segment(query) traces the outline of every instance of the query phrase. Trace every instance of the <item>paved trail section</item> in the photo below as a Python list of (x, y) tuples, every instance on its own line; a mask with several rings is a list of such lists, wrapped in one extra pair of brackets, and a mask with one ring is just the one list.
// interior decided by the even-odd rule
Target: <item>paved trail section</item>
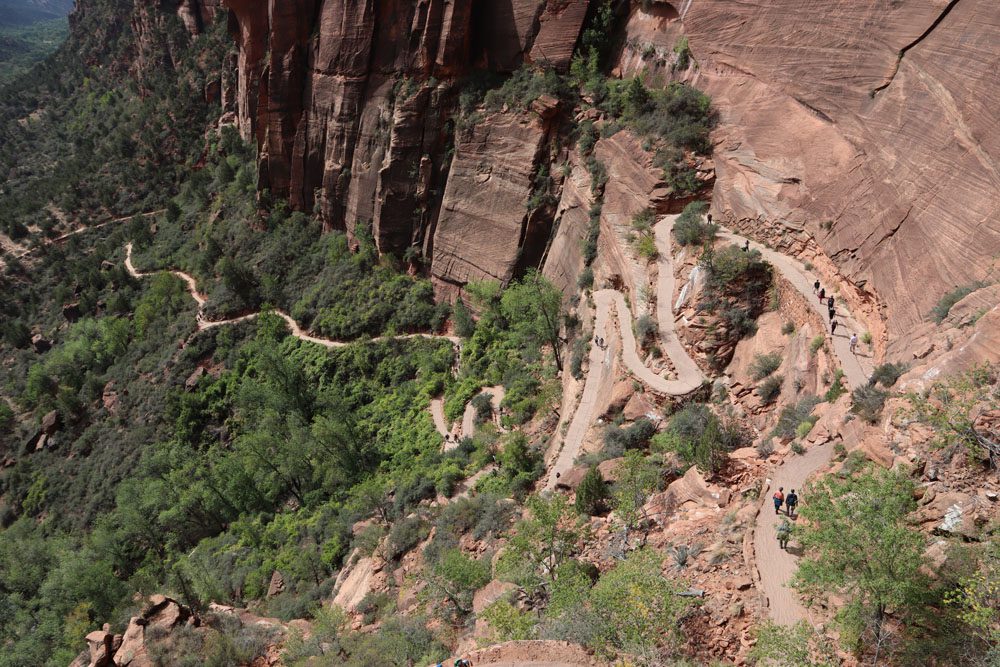
[[(807, 612), (788, 583), (798, 567), (794, 540), (790, 545), (791, 551), (781, 550), (775, 533), (782, 517), (774, 515), (771, 497), (779, 487), (783, 487), (785, 495), (793, 488), (800, 494), (800, 505), (809, 499), (801, 496), (802, 486), (810, 475), (828, 465), (833, 455), (833, 445), (829, 443), (821, 446), (815, 446), (802, 456), (791, 455), (776, 470), (762, 492), (766, 498), (757, 518), (754, 537), (755, 560), (760, 578), (762, 592), (767, 599), (769, 617), (777, 623), (788, 626), (808, 618)], [(861, 333), (863, 329), (842, 305), (838, 305), (836, 316), (843, 332), (831, 337), (833, 350), (845, 375), (846, 384), (852, 389), (866, 384), (871, 371), (870, 363), (850, 351), (849, 339), (852, 332)], [(795, 259), (751, 241), (750, 248), (759, 251), (805, 299), (825, 323), (828, 316), (825, 303), (821, 303), (813, 291), (814, 277)], [(741, 246), (746, 242), (745, 238), (724, 230), (719, 236)]]
[(832, 442), (811, 448), (803, 455), (792, 455), (773, 472), (773, 477), (762, 491), (765, 499), (757, 518), (754, 537), (755, 562), (760, 576), (762, 592), (768, 600), (768, 614), (772, 621), (784, 625), (791, 625), (808, 618), (807, 612), (789, 583), (797, 567), (796, 544), (794, 540), (789, 544), (790, 551), (782, 550), (777, 541), (777, 528), (783, 517), (787, 519), (783, 507), (781, 515), (774, 515), (772, 496), (779, 487), (783, 488), (786, 496), (793, 488), (800, 496), (800, 505), (809, 499), (802, 497), (802, 486), (808, 477), (828, 464), (833, 454)]

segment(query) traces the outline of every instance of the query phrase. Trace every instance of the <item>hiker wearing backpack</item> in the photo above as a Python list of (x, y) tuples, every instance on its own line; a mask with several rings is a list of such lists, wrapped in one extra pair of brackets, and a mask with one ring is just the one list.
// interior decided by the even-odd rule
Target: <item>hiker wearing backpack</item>
[(784, 518), (782, 518), (781, 522), (776, 531), (777, 538), (781, 549), (787, 550), (788, 543), (792, 532), (792, 527), (788, 520)]
[(773, 499), (775, 511), (776, 515), (780, 513), (780, 510), (785, 500), (785, 497), (783, 493), (783, 487), (779, 487), (778, 491), (773, 495)]
[(787, 515), (790, 517), (795, 517), (795, 511), (798, 501), (798, 497), (794, 489), (792, 489), (786, 498), (785, 503), (787, 511)]

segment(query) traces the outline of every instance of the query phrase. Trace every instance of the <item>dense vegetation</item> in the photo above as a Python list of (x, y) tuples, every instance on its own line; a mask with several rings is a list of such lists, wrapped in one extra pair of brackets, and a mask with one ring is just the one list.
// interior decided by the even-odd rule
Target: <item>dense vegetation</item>
[[(32, 23), (28, 25), (8, 26), (0, 25), (0, 85), (12, 81), (28, 72), (34, 64), (42, 60), (54, 51), (66, 37), (69, 25), (64, 17)], [(5, 10), (0, 7), (0, 15)]]

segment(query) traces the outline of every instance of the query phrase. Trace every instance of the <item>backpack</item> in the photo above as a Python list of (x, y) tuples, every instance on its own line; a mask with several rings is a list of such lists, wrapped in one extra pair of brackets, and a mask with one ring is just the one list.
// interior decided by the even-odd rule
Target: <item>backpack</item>
[(789, 505), (793, 505), (797, 504), (797, 500), (798, 500), (797, 496), (798, 495), (793, 493), (788, 495), (786, 502)]

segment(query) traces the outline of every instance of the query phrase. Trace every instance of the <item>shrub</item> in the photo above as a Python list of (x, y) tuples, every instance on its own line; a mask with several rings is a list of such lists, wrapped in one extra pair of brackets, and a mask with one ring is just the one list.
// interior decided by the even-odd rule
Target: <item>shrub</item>
[(811, 340), (809, 348), (811, 354), (815, 355), (824, 344), (825, 342), (825, 335), (821, 334), (815, 337)]
[(484, 98), (484, 105), (491, 110), (499, 110), (505, 105), (512, 108), (527, 109), (535, 100), (543, 95), (548, 94), (558, 98), (565, 97), (569, 94), (568, 86), (563, 78), (554, 69), (539, 69), (523, 66), (512, 74), (500, 87), (488, 91)]
[(649, 235), (641, 235), (635, 240), (634, 247), (639, 256), (648, 261), (651, 261), (657, 258), (659, 253), (653, 237)]
[(702, 219), (708, 209), (708, 203), (701, 201), (693, 201), (686, 206), (674, 224), (673, 231), (678, 243), (682, 245), (703, 245), (714, 238), (718, 229), (717, 225)]
[(592, 269), (590, 266), (586, 266), (581, 272), (578, 278), (577, 283), (578, 288), (584, 290), (592, 288), (594, 281), (594, 274)]
[(772, 438), (766, 438), (757, 445), (756, 449), (758, 456), (762, 459), (767, 459), (774, 451), (774, 444)]
[(791, 444), (790, 448), (793, 454), (799, 455), (803, 455), (806, 451), (803, 445), (799, 442), (796, 441)]
[(852, 404), (851, 411), (871, 424), (877, 423), (881, 415), (886, 400), (888, 396), (888, 392), (880, 389), (873, 385), (866, 385), (855, 389), (852, 393)]
[(651, 316), (643, 315), (636, 320), (635, 327), (635, 334), (640, 346), (644, 349), (648, 348), (656, 339), (657, 325)]
[(808, 419), (799, 423), (799, 424), (796, 428), (795, 437), (801, 439), (805, 438), (811, 431), (815, 423), (814, 419)]
[(454, 304), (452, 313), (455, 329), (455, 333), (462, 338), (468, 338), (472, 336), (475, 331), (475, 322), (470, 312), (461, 299), (458, 299)]
[(604, 438), (605, 446), (605, 452), (611, 459), (622, 455), (627, 450), (641, 449), (647, 446), (650, 440), (656, 432), (656, 426), (648, 419), (640, 418), (625, 430), (615, 425), (609, 426), (605, 432)]
[(862, 334), (861, 338), (861, 342), (867, 345), (871, 345), (873, 338), (870, 332), (867, 331)]
[(472, 399), (471, 404), (475, 411), (475, 419), (476, 423), (481, 424), (486, 422), (492, 418), (493, 412), (492, 394), (486, 392), (479, 394)]
[(767, 377), (776, 371), (781, 366), (782, 358), (778, 352), (773, 353), (756, 355), (749, 369), (754, 380), (759, 381)]
[(419, 517), (413, 516), (394, 523), (390, 531), (383, 550), (383, 557), (388, 561), (396, 561), (416, 546), (427, 537), (429, 530), (427, 522)]
[(880, 383), (887, 388), (893, 386), (907, 369), (909, 367), (904, 363), (886, 363), (878, 366), (874, 369), (869, 379), (869, 384), (873, 385)]
[(976, 282), (963, 286), (957, 287), (943, 295), (936, 305), (932, 308), (930, 316), (936, 323), (940, 324), (948, 315), (952, 307), (966, 296), (979, 289), (987, 285), (981, 282)]
[(778, 397), (781, 391), (781, 387), (783, 382), (783, 376), (770, 376), (761, 384), (757, 387), (756, 392), (758, 396), (764, 404), (769, 404), (774, 402)]
[(782, 334), (787, 335), (791, 335), (795, 330), (795, 324), (790, 321), (784, 323), (781, 330)]
[(589, 515), (596, 515), (603, 512), (608, 494), (606, 484), (600, 472), (596, 467), (592, 467), (587, 472), (576, 491), (575, 506), (578, 512)]
[(746, 445), (746, 435), (735, 421), (722, 422), (704, 403), (689, 403), (672, 416), (666, 430), (653, 438), (654, 449), (658, 451), (674, 451), (687, 463), (696, 465), (705, 472), (716, 473), (725, 462), (725, 453)]
[(843, 382), (844, 374), (843, 370), (838, 368), (835, 372), (832, 384), (825, 394), (825, 400), (829, 402), (834, 402), (847, 391), (847, 390)]
[(574, 378), (579, 379), (583, 378), (582, 365), (584, 360), (588, 352), (591, 338), (588, 332), (586, 335), (580, 335), (574, 340), (570, 362), (570, 371)]
[(784, 439), (789, 439), (796, 436), (798, 429), (803, 422), (815, 423), (816, 418), (811, 415), (813, 409), (819, 403), (819, 399), (813, 396), (806, 396), (795, 403), (784, 407), (781, 412), (777, 423), (772, 432), (773, 436)]

